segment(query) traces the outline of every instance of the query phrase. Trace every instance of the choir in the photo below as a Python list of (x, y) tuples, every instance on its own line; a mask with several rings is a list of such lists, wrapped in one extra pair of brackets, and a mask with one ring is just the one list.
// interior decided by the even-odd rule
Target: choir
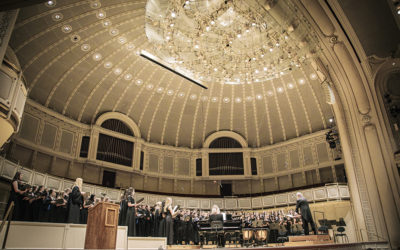
[[(128, 227), (128, 236), (155, 237), (166, 237), (168, 245), (181, 244), (199, 244), (204, 240), (201, 236), (201, 223), (210, 221), (215, 211), (180, 209), (172, 206), (172, 198), (167, 198), (164, 202), (159, 201), (154, 206), (144, 205), (134, 199), (135, 190), (129, 187), (121, 198), (119, 217), (119, 225)], [(82, 192), (82, 179), (78, 178), (73, 186), (63, 192), (57, 192), (41, 186), (32, 187), (21, 182), (22, 174), (17, 172), (11, 184), (9, 203), (14, 202), (13, 220), (26, 221), (87, 224), (88, 209), (100, 201), (107, 201), (105, 197), (100, 199)], [(266, 212), (244, 211), (227, 211), (223, 214), (224, 220), (239, 221), (242, 229), (251, 228), (261, 228), (278, 231), (280, 236), (304, 234), (303, 223), (311, 223), (310, 218), (301, 218), (295, 210), (277, 210)], [(299, 195), (299, 204), (296, 210), (300, 209), (304, 215), (308, 215), (304, 209), (309, 209), (303, 196)], [(315, 225), (311, 226), (315, 233)]]

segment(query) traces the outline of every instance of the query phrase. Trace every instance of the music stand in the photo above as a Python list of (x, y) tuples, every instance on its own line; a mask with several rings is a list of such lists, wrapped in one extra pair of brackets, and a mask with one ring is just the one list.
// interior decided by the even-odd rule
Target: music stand
[(217, 243), (217, 246), (222, 246), (223, 248), (222, 244), (222, 240), (219, 239), (218, 231), (223, 230), (223, 222), (221, 221), (211, 221), (211, 230), (213, 231), (215, 230), (216, 239)]

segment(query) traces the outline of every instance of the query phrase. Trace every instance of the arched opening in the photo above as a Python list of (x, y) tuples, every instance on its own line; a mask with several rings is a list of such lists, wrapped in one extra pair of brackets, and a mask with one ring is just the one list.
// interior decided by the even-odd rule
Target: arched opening
[(101, 124), (101, 128), (102, 127), (109, 130), (123, 134), (131, 136), (134, 136), (134, 134), (132, 130), (123, 122), (117, 119), (108, 119)]
[[(109, 133), (99, 132), (99, 138), (96, 159), (99, 160), (113, 163), (130, 167), (132, 166), (134, 147), (134, 142), (130, 141), (120, 138), (115, 137), (112, 133), (108, 134)], [(123, 122), (117, 119), (108, 119), (101, 123), (101, 127), (111, 131), (130, 136), (134, 136), (133, 131)]]
[[(216, 175), (243, 175), (244, 173), (243, 152), (231, 152), (221, 152), (209, 153), (209, 176)], [(242, 148), (241, 144), (236, 140), (232, 138), (228, 137), (221, 137), (215, 139), (211, 142), (209, 147), (215, 149), (227, 149)]]

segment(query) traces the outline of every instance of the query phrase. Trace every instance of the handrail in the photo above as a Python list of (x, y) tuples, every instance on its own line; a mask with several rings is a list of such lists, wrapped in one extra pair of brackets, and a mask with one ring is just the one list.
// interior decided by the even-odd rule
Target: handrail
[(360, 234), (363, 242), (364, 238), (363, 240), (362, 230), (363, 230), (368, 234), (372, 234), (372, 235), (377, 237), (378, 239), (383, 240), (387, 242), (388, 240), (377, 234), (367, 231), (366, 229), (360, 228)]
[(2, 224), (0, 226), (0, 234), (3, 229), (6, 222), (8, 219), (8, 222), (4, 238), (3, 242), (2, 249), (5, 249), (6, 244), (9, 230), (11, 222), (11, 220), (13, 213), (14, 207), (15, 205), (13, 200), (10, 204), (9, 208), (8, 208), (4, 218), (3, 219)]

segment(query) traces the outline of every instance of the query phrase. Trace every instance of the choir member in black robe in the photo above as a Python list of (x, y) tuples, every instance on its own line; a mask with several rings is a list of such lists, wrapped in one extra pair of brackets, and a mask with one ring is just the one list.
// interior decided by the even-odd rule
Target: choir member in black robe
[(125, 190), (125, 191), (122, 197), (121, 196), (120, 208), (119, 219), (119, 223), (118, 221), (119, 226), (127, 226), (126, 221), (127, 212), (128, 208), (127, 203), (127, 190)]
[(11, 183), (11, 186), (10, 193), (7, 205), (7, 208), (5, 212), (6, 213), (8, 209), (11, 204), (11, 202), (14, 202), (14, 207), (13, 211), (12, 220), (20, 220), (20, 213), (21, 215), (20, 209), (21, 211), (20, 204), (20, 195), (22, 195), (27, 191), (19, 189), (21, 188), (22, 175), (20, 172), (16, 172), (13, 179)]
[(305, 235), (309, 235), (309, 226), (308, 224), (310, 223), (315, 235), (317, 234), (315, 224), (312, 217), (311, 210), (310, 210), (308, 202), (304, 196), (300, 193), (300, 192), (296, 194), (297, 198), (296, 209), (296, 213), (299, 213), (299, 209), (300, 211), (301, 217), (303, 225), (303, 227)]
[(64, 197), (64, 194), (66, 193), (59, 193), (56, 200), (55, 211), (55, 222), (58, 223), (65, 223), (66, 219), (66, 212), (67, 208), (66, 208), (68, 197)]
[(166, 200), (165, 206), (163, 210), (166, 215), (165, 222), (165, 234), (167, 238), (167, 244), (169, 245), (173, 245), (174, 236), (173, 217), (175, 217), (176, 213), (176, 212), (173, 211), (172, 206), (172, 200), (169, 196)]
[(68, 205), (68, 216), (67, 223), (70, 223), (79, 224), (80, 220), (80, 209), (82, 201), (82, 195), (81, 190), (82, 184), (82, 180), (81, 178), (77, 178), (72, 190), (69, 196)]
[(50, 190), (49, 192), (48, 201), (48, 205), (47, 209), (48, 217), (47, 221), (50, 222), (56, 222), (56, 194), (55, 190)]
[(40, 206), (38, 218), (39, 218), (38, 222), (47, 222), (48, 220), (48, 215), (46, 209), (47, 211), (47, 205), (48, 199), (47, 201), (48, 194), (48, 190), (45, 188), (43, 192), (39, 195), (41, 196), (40, 202), (41, 200)]
[(135, 192), (133, 188), (131, 186), (128, 190), (127, 201), (127, 207), (128, 207), (127, 211), (126, 220), (126, 224), (128, 227), (128, 236), (132, 237), (137, 235), (136, 232), (136, 207), (137, 205), (135, 204), (134, 195)]
[(153, 237), (161, 237), (160, 234), (160, 222), (162, 218), (161, 211), (161, 202), (157, 202), (157, 203), (154, 209), (153, 227)]
[(164, 213), (164, 209), (165, 203), (162, 207), (161, 212), (160, 210), (161, 214), (159, 226), (158, 237), (166, 237), (166, 217), (167, 213), (165, 211)]
[(91, 194), (89, 198), (85, 201), (84, 200), (83, 206), (81, 212), (81, 224), (87, 224), (88, 214), (88, 209), (93, 206), (94, 206), (94, 201), (95, 195), (93, 194)]
[(43, 200), (43, 194), (45, 190), (44, 186), (40, 186), (35, 194), (35, 198), (33, 202), (32, 203), (32, 221), (36, 221), (35, 222), (39, 221), (39, 218), (41, 207)]
[(26, 222), (27, 221), (33, 221), (33, 205), (32, 207), (33, 202), (35, 199), (35, 193), (38, 188), (39, 187), (31, 187), (28, 192), (27, 192), (25, 197), (24, 197), (27, 202), (27, 205), (24, 216)]
[(145, 218), (144, 216), (145, 224), (145, 235), (143, 236), (149, 237), (147, 236), (152, 236), (151, 234), (153, 218), (152, 214), (148, 205), (146, 205), (145, 210)]
[(145, 210), (143, 206), (137, 206), (136, 211), (136, 236), (145, 236)]
[(194, 225), (192, 220), (192, 216), (189, 214), (188, 214), (184, 216), (184, 240), (186, 245), (190, 244), (190, 242), (195, 242), (194, 237)]

